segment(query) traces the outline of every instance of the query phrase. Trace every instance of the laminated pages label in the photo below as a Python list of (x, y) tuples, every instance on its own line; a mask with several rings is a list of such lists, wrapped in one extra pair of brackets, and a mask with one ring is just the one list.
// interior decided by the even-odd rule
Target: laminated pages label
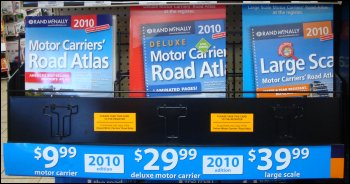
[[(102, 96), (103, 97), (113, 97), (113, 93), (82, 93), (72, 91), (114, 91), (115, 66), (114, 63), (115, 54), (114, 47), (115, 43), (113, 15), (76, 15), (72, 16), (58, 16), (26, 17), (26, 33), (25, 74), (25, 90), (39, 90), (34, 95), (68, 95), (90, 97)], [(45, 90), (52, 90), (56, 92), (39, 92)]]
[[(244, 90), (253, 89), (249, 87), (253, 85), (258, 97), (328, 97), (333, 95), (328, 92), (333, 91), (333, 67), (334, 63), (333, 48), (332, 6), (309, 6), (305, 5), (299, 6), (272, 5), (255, 6), (245, 6), (243, 10), (244, 14), (244, 21), (249, 20), (255, 16), (251, 13), (261, 9), (260, 15), (255, 15), (259, 21), (270, 19), (269, 23), (264, 22), (263, 24), (256, 22), (251, 23), (245, 22), (246, 33), (244, 40), (244, 67), (250, 67), (250, 72), (246, 68), (244, 71), (245, 88)], [(249, 76), (255, 76), (252, 81)], [(282, 23), (285, 18), (287, 23)], [(258, 93), (260, 92), (272, 92), (270, 93)], [(293, 22), (291, 17), (295, 17)], [(321, 16), (315, 17), (320, 14)]]

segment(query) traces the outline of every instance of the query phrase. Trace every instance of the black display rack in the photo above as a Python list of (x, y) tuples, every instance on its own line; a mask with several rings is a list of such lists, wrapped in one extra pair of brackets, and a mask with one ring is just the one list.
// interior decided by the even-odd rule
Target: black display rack
[[(8, 87), (8, 143), (40, 143), (63, 144), (104, 145), (127, 145), (188, 146), (260, 146), (327, 145), (345, 145), (345, 180), (327, 180), (334, 182), (341, 182), (348, 181), (348, 127), (347, 123), (348, 117), (348, 79), (344, 80), (342, 75), (338, 73), (339, 67), (339, 60), (335, 59), (335, 90), (331, 92), (333, 98), (240, 98), (235, 94), (254, 93), (235, 90), (226, 92), (227, 98), (216, 99), (188, 98), (124, 98), (126, 94), (135, 92), (119, 90), (121, 81), (129, 76), (128, 71), (119, 71), (115, 84), (118, 91), (108, 92), (115, 94), (115, 98), (92, 98), (61, 96), (33, 97), (25, 96), (24, 83), (24, 66), (9, 80)], [(93, 131), (93, 116), (95, 112), (109, 112), (128, 113), (132, 112), (137, 114), (137, 131), (130, 133), (122, 132), (102, 133)], [(210, 132), (210, 113), (254, 113), (254, 131), (250, 133), (216, 133)], [(139, 5), (137, 1), (126, 3), (112, 1), (112, 5), (125, 6)], [(339, 6), (335, 6), (335, 30), (339, 25)], [(26, 9), (38, 6), (35, 2), (24, 1), (23, 5)], [(335, 58), (339, 57), (339, 40), (335, 37)], [(242, 77), (242, 73), (237, 72), (229, 73), (227, 77), (232, 77), (234, 82), (237, 77)], [(81, 2), (73, 1), (76, 3), (65, 2), (64, 6), (82, 6)], [(224, 2), (218, 1), (217, 4), (241, 4), (244, 2)], [(117, 46), (127, 44), (118, 38)], [(337, 1), (319, 3), (342, 4)], [(118, 32), (119, 37), (128, 33)]]

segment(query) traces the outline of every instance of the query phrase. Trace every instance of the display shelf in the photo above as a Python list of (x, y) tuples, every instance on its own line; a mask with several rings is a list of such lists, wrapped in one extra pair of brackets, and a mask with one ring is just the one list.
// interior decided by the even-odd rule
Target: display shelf
[[(122, 98), (118, 99), (100, 98), (40, 97), (23, 97), (9, 96), (9, 112), (19, 112), (9, 114), (9, 125), (8, 142), (15, 142), (89, 144), (170, 144), (211, 146), (226, 145), (246, 146), (251, 145), (301, 145), (336, 144), (341, 144), (343, 135), (341, 104), (341, 98), (307, 99), (189, 99), (138, 99)], [(116, 131), (106, 132), (94, 131), (94, 113), (110, 113), (108, 112), (123, 113), (136, 113), (136, 132), (120, 132)], [(235, 132), (211, 132), (211, 117), (212, 113), (235, 113), (240, 114), (251, 113), (254, 117), (253, 129), (249, 133), (242, 130)], [(70, 107), (75, 108), (75, 112), (69, 115), (70, 120), (63, 120), (63, 116), (70, 112)], [(51, 119), (44, 110), (51, 109), (51, 115), (56, 119)], [(66, 126), (65, 130), (56, 127)], [(52, 131), (58, 136), (52, 136)]]
[[(57, 171), (70, 170), (79, 171), (80, 175), (68, 177), (115, 178), (145, 180), (149, 177), (132, 177), (131, 170), (148, 174), (166, 174), (166, 171), (144, 169), (147, 162), (137, 162), (136, 153), (140, 148), (146, 156), (145, 149), (153, 149), (153, 153), (157, 152), (160, 159), (156, 162), (162, 168), (171, 165), (168, 155), (180, 154), (180, 150), (195, 148), (202, 156), (193, 163), (187, 160), (178, 165), (173, 174), (192, 174), (186, 168), (193, 168), (192, 173), (204, 173), (203, 167), (205, 155), (211, 155), (213, 160), (229, 154), (229, 159), (242, 154), (244, 161), (244, 174), (218, 175), (205, 176), (198, 180), (268, 180), (274, 182), (285, 182), (290, 179), (308, 179), (325, 182), (345, 182), (347, 177), (347, 142), (345, 138), (348, 133), (344, 120), (347, 113), (344, 109), (348, 94), (346, 90), (347, 81), (336, 71), (335, 75), (334, 90), (327, 93), (334, 95), (330, 98), (242, 98), (243, 93), (256, 93), (256, 91), (242, 91), (242, 48), (241, 7), (242, 1), (219, 1), (215, 4), (236, 5), (227, 7), (227, 48), (227, 90), (219, 93), (226, 93), (226, 98), (128, 98), (129, 93), (138, 93), (129, 89), (129, 6), (139, 6), (139, 1), (111, 1), (111, 6), (101, 6), (85, 7), (83, 1), (66, 2), (60, 7), (54, 7), (54, 15), (68, 15), (100, 13), (110, 13), (118, 16), (117, 35), (117, 60), (119, 64), (115, 84), (115, 90), (101, 93), (114, 93), (114, 98), (91, 98), (52, 95), (38, 97), (24, 95), (29, 92), (44, 92), (24, 90), (24, 66), (8, 81), (8, 144), (4, 146), (8, 153), (15, 153), (11, 159), (5, 161), (5, 167), (11, 167), (10, 175), (31, 175), (36, 171)], [(292, 170), (304, 174), (300, 177), (284, 177), (280, 178), (266, 177), (266, 172), (258, 171), (256, 162), (253, 168), (249, 153), (252, 150), (271, 150), (274, 166), (282, 166), (289, 151), (294, 157), (298, 149), (301, 153), (302, 148), (309, 149), (314, 161), (291, 159), (293, 166), (280, 172), (277, 168), (276, 173), (292, 173)], [(111, 175), (101, 172), (90, 172), (86, 169), (87, 163), (84, 157), (89, 154), (102, 155), (123, 155), (125, 169), (123, 173)], [(57, 159), (59, 166), (51, 168), (46, 166), (52, 159), (34, 159), (35, 150), (39, 148), (58, 155), (62, 147), (76, 149), (78, 157)], [(129, 121), (121, 127), (107, 128), (98, 124), (100, 116), (124, 116)], [(219, 117), (228, 119), (232, 116), (253, 118), (246, 121), (238, 121), (234, 127), (230, 127), (231, 133), (217, 127), (221, 120), (214, 119)], [(28, 167), (25, 171), (12, 166), (17, 153), (23, 155), (20, 159), (27, 160)], [(38, 8), (37, 2), (23, 1), (23, 8)], [(318, 2), (313, 1), (308, 4), (341, 4), (341, 1)], [(270, 4), (291, 4), (291, 2), (270, 2)], [(187, 2), (172, 2), (179, 5), (188, 4)], [(265, 166), (262, 158), (259, 166)], [(164, 157), (163, 153), (166, 150), (170, 151)], [(65, 91), (45, 91), (61, 93)], [(236, 12), (235, 17), (228, 13)], [(36, 176), (49, 176), (40, 173)], [(335, 21), (335, 28), (340, 23)]]
[[(341, 144), (343, 140), (343, 113), (342, 109), (343, 103), (342, 98), (344, 94), (340, 91), (333, 91), (334, 98), (213, 98), (209, 99), (195, 98), (121, 98), (122, 94), (133, 93), (129, 91), (115, 91), (117, 98), (89, 98), (69, 96), (59, 96), (37, 97), (23, 96), (25, 91), (23, 82), (24, 76), (23, 65), (9, 82), (8, 90), (9, 98), (9, 123), (8, 142), (15, 142), (73, 144), (98, 144), (139, 145), (147, 144), (160, 145), (174, 144), (183, 145), (221, 146), (234, 145), (238, 146), (261, 145), (300, 145)], [(136, 132), (104, 132), (94, 130), (95, 119), (94, 113), (136, 113)], [(254, 122), (252, 123), (253, 129), (247, 132), (238, 131), (234, 133), (222, 132), (211, 132), (212, 121), (210, 116), (214, 113), (232, 113), (243, 114), (248, 113), (253, 114)], [(337, 80), (336, 85), (342, 86), (342, 82)], [(69, 115), (69, 120), (62, 117)], [(237, 91), (229, 93), (246, 93)]]
[[(344, 153), (343, 94), (335, 90), (333, 98), (281, 98), (277, 99), (239, 98), (206, 99), (172, 98), (101, 98), (65, 97), (61, 96), (39, 97), (24, 96), (23, 69), (9, 81), (9, 111), (8, 142), (5, 146), (5, 154), (16, 153), (4, 161), (7, 174), (16, 175), (97, 178), (111, 178), (127, 180), (258, 180), (274, 182), (284, 182), (291, 179), (295, 182), (305, 179), (326, 182), (342, 182), (344, 177)], [(122, 116), (135, 114), (135, 119), (127, 127), (135, 130), (130, 132), (120, 131), (97, 131), (95, 126), (98, 120), (97, 113), (105, 115)], [(250, 122), (252, 127), (244, 130), (237, 126), (237, 132), (215, 132), (211, 130), (215, 123), (212, 117), (218, 114), (224, 117), (234, 114), (240, 116), (250, 114), (253, 120), (238, 126), (245, 126)], [(169, 161), (165, 157), (172, 159), (177, 155), (183, 154), (184, 150), (195, 150), (199, 156), (191, 160), (178, 160), (171, 171), (146, 168), (155, 161), (162, 168), (167, 168), (174, 160)], [(207, 167), (211, 160), (219, 160), (238, 159), (243, 165), (228, 166), (216, 165), (214, 169)], [(117, 158), (123, 160), (123, 165), (102, 164), (101, 158), (112, 160)], [(272, 168), (267, 173), (264, 169), (266, 159), (264, 155), (271, 153)], [(76, 156), (58, 157), (64, 149), (77, 152)], [(27, 169), (17, 169), (15, 162), (22, 162), (28, 165)], [(309, 153), (307, 158), (301, 159), (296, 158), (297, 153)], [(289, 153), (296, 159), (285, 160), (284, 154)], [(98, 159), (100, 163), (99, 168), (90, 164)], [(287, 163), (286, 169), (275, 169)], [(140, 153), (145, 158), (137, 162)], [(114, 93), (131, 93), (128, 91), (117, 91)], [(41, 154), (53, 155), (49, 157), (40, 157)], [(15, 159), (17, 154), (21, 155), (21, 160)], [(73, 165), (67, 173), (67, 165)], [(182, 178), (191, 175), (195, 178)], [(184, 170), (179, 168), (190, 168), (190, 170)], [(156, 160), (151, 159), (154, 154)]]

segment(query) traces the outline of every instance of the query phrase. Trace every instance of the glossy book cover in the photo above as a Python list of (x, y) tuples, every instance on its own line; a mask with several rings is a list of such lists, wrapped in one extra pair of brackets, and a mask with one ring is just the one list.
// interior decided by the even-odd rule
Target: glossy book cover
[[(256, 97), (278, 98), (289, 97), (328, 97), (332, 96), (333, 87), (333, 69), (334, 62), (333, 49), (334, 45), (333, 22), (333, 5), (243, 5), (243, 85), (244, 91), (257, 91)], [(245, 97), (255, 97), (255, 94), (244, 94)]]
[(226, 27), (225, 22), (226, 14), (226, 10), (224, 6), (202, 5), (196, 6), (163, 6), (158, 8), (154, 7), (131, 7), (130, 61), (130, 91), (146, 91), (146, 94), (131, 94), (134, 97), (225, 97), (226, 93), (200, 93), (203, 91), (218, 91), (225, 92), (226, 88)]
[(25, 74), (25, 90), (38, 90), (40, 91), (51, 90), (56, 92), (35, 92), (35, 95), (68, 95), (90, 97), (113, 97), (113, 93), (81, 93), (72, 91), (114, 91), (115, 69), (115, 43), (113, 15), (73, 15), (71, 16), (58, 16), (26, 17)]

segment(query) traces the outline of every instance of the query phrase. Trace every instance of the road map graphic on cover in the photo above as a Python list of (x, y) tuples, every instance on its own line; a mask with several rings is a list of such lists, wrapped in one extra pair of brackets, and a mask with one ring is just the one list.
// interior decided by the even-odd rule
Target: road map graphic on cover
[[(260, 98), (307, 97), (331, 97), (333, 89), (333, 67), (334, 63), (333, 48), (333, 6), (329, 5), (245, 5), (243, 8), (243, 55), (244, 59), (243, 68), (243, 83), (244, 91), (270, 92), (272, 93), (257, 93), (256, 97)], [(245, 97), (252, 97), (252, 94), (245, 94)]]
[[(169, 23), (155, 24), (147, 24), (142, 27), (143, 41), (143, 52), (146, 90), (152, 92), (190, 92), (213, 91), (225, 91), (226, 87), (226, 45), (225, 20), (221, 19), (215, 20), (207, 20)], [(177, 96), (217, 97), (225, 97), (225, 94), (208, 94), (178, 93)], [(172, 96), (176, 94), (172, 93), (147, 93), (147, 97), (166, 96)]]
[[(25, 90), (39, 90), (33, 94), (26, 95), (62, 95), (92, 97), (113, 97), (113, 93), (95, 93), (73, 92), (74, 91), (114, 91), (115, 68), (114, 33), (114, 17), (111, 15), (92, 15), (53, 16), (34, 17), (26, 16), (26, 22), (25, 83)], [(51, 90), (56, 92), (41, 92), (39, 91)]]

